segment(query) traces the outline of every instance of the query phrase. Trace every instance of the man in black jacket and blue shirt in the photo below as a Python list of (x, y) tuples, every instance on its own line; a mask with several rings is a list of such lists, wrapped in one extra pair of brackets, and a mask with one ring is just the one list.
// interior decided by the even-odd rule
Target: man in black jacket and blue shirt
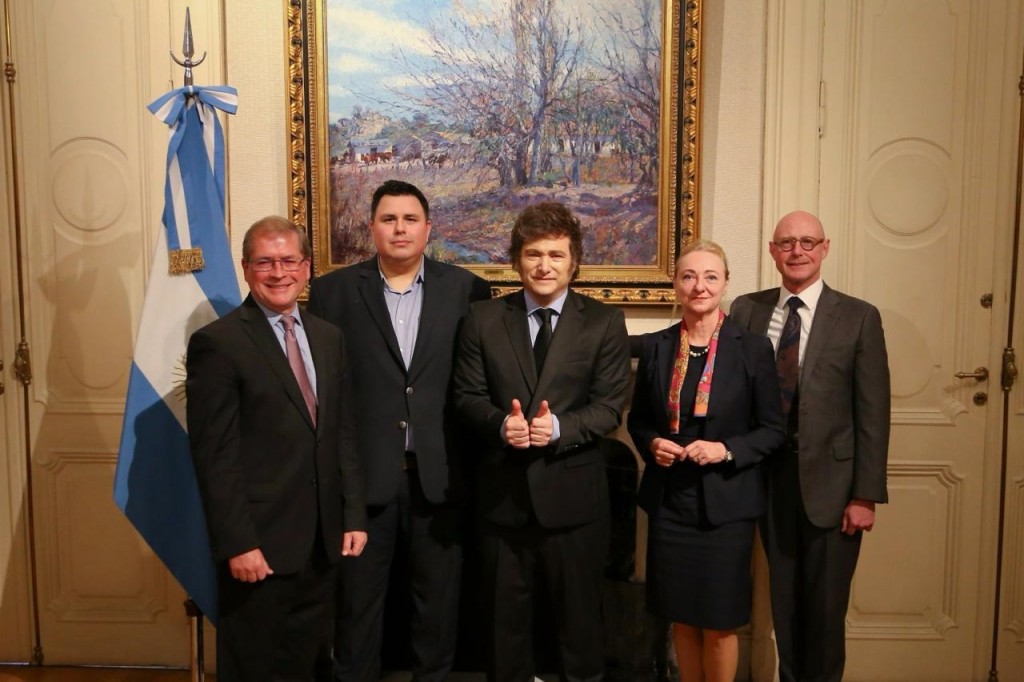
[(458, 629), (458, 603), (462, 558), (461, 517), (463, 492), (461, 455), (448, 404), (452, 358), (457, 331), (471, 301), (490, 298), (489, 284), (466, 270), (424, 257), (431, 226), (428, 201), (415, 185), (391, 179), (377, 188), (372, 199), (369, 228), (378, 253), (375, 257), (317, 278), (311, 285), (308, 311), (337, 325), (344, 331), (357, 396), (358, 442), (366, 479), (369, 543), (360, 557), (344, 561), (339, 576), (335, 637), (335, 680), (363, 682), (380, 678), (385, 598), (397, 543), (407, 546), (411, 568), (413, 678), (418, 681), (444, 680), (452, 668)]

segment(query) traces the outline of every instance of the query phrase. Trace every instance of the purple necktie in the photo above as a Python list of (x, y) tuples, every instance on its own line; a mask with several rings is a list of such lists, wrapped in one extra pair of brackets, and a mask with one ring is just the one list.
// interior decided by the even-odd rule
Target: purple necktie
[(294, 329), (295, 321), (294, 316), (284, 315), (281, 320), (285, 330), (284, 334), (286, 351), (289, 364), (297, 381), (314, 426), (316, 425), (317, 409), (316, 398), (308, 377)]
[(787, 301), (789, 312), (784, 324), (780, 337), (776, 355), (777, 372), (780, 386), (783, 410), (785, 415), (789, 416), (798, 391), (799, 375), (799, 352), (801, 323), (798, 309), (803, 305), (801, 299), (794, 296)]

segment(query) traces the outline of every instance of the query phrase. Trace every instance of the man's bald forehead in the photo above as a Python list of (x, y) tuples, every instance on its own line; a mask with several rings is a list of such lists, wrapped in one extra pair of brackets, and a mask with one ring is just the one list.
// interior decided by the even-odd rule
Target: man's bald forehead
[(778, 222), (775, 229), (774, 234), (776, 239), (781, 232), (785, 231), (798, 232), (800, 236), (807, 236), (824, 237), (824, 229), (819, 219), (811, 213), (801, 210), (797, 210), (783, 216)]

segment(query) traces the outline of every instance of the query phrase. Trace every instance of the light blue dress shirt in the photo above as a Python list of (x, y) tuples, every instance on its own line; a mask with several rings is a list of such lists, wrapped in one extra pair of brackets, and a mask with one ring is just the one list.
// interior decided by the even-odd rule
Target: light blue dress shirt
[[(297, 306), (290, 313), (295, 319), (294, 330), (303, 361), (304, 368), (315, 396), (317, 391), (316, 373), (308, 341)], [(283, 352), (287, 355), (285, 340), (285, 328), (282, 320), (283, 314), (270, 310), (257, 301), (256, 302), (267, 318), (273, 330)]]

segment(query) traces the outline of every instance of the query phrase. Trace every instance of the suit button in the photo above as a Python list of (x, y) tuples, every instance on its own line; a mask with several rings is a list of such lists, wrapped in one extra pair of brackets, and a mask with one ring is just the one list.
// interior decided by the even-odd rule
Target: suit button
[(413, 387), (407, 387), (405, 390), (406, 395), (411, 395), (415, 392), (414, 391)]
[(315, 487), (316, 486), (318, 485), (318, 480), (315, 476), (311, 481), (311, 485)]
[(403, 420), (398, 422), (398, 428), (402, 430), (406, 429), (407, 427), (407, 422)]

